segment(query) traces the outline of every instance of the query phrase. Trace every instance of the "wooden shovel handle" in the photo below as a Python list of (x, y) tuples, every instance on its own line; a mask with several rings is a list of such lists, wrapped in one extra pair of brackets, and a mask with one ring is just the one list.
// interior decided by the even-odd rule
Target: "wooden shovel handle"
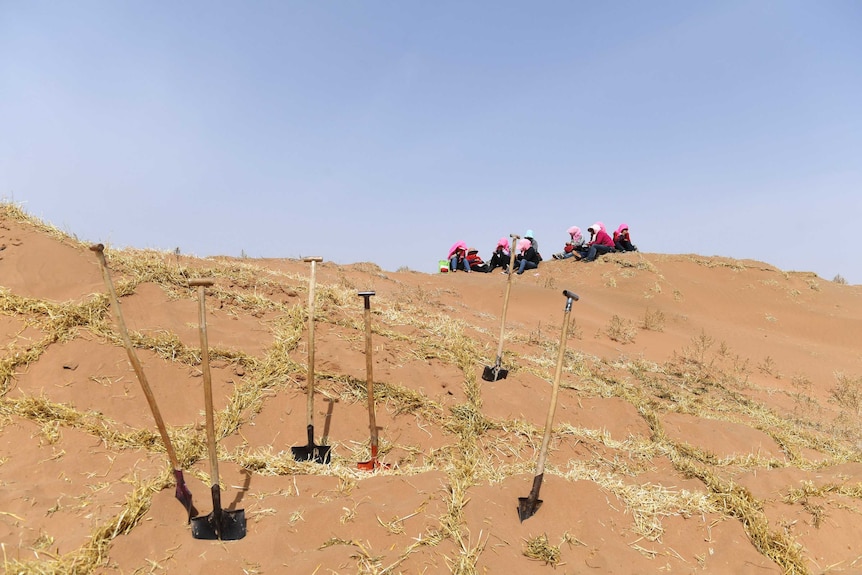
[(206, 278), (197, 278), (193, 279), (190, 279), (188, 283), (189, 287), (195, 287), (199, 286), (208, 287), (214, 285), (214, 280)]
[(91, 245), (90, 250), (96, 253), (105, 284), (118, 326), (119, 331), (130, 362), (135, 372), (142, 390), (145, 396), (166, 449), (171, 465), (175, 471), (181, 469), (159, 409), (140, 362), (135, 352), (130, 339), (114, 287), (108, 269), (104, 254), (104, 244)]
[(302, 260), (311, 263), (311, 270), (309, 284), (308, 315), (308, 335), (309, 339), (308, 348), (308, 364), (307, 368), (308, 372), (307, 401), (307, 420), (308, 426), (313, 426), (313, 405), (314, 383), (315, 374), (314, 369), (314, 358), (315, 354), (314, 343), (314, 320), (315, 298), (315, 264), (322, 261), (323, 257), (307, 257)]
[(204, 387), (204, 392), (206, 416), (206, 427), (208, 451), (210, 460), (211, 474), (211, 487), (219, 486), (219, 475), (217, 451), (215, 437), (212, 383), (209, 359), (208, 341), (206, 321), (205, 296), (205, 287), (213, 285), (213, 281), (209, 279), (190, 280), (189, 284), (198, 286), (199, 312), (199, 332), (201, 348), (201, 356)]
[(512, 278), (514, 274), (513, 265), (514, 267), (516, 242), (521, 237), (516, 234), (509, 234), (512, 239), (510, 254), (510, 260), (508, 270), (508, 275), (502, 312), (500, 334), (496, 358), (496, 362), (498, 365), (502, 358), (502, 354), (504, 338), (506, 317), (511, 286)]
[(566, 349), (566, 339), (568, 328), (568, 319), (571, 309), (572, 300), (576, 301), (579, 299), (577, 295), (564, 289), (563, 293), (567, 298), (557, 360), (554, 378), (551, 400), (546, 420), (544, 434), (536, 470), (536, 475), (539, 476), (543, 475), (550, 439), (553, 421), (557, 402), (563, 360)]
[(364, 298), (365, 342), (366, 367), (367, 377), (367, 396), (369, 416), (370, 440), (370, 445), (372, 452), (372, 456), (376, 456), (377, 452), (379, 439), (377, 430), (373, 388), (374, 384), (373, 376), (372, 343), (372, 334), (370, 316), (370, 297), (376, 294), (372, 291), (365, 291), (358, 294)]

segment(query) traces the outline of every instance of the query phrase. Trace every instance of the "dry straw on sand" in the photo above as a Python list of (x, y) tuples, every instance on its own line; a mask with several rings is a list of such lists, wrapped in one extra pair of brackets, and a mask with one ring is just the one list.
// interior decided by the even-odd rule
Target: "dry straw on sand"
[[(585, 267), (562, 261), (542, 262), (538, 275), (516, 277), (505, 328), (507, 380), (482, 381), (482, 367), (494, 362), (505, 277), (497, 275), (384, 272), (374, 264), (320, 264), (316, 300), (316, 422), (333, 455), (331, 466), (295, 461), (289, 452), (305, 419), (307, 268), (301, 261), (194, 257), (151, 250), (105, 250), (132, 338), (165, 414), (171, 438), (199, 506), (205, 506), (209, 492), (195, 293), (187, 286), (190, 277), (215, 277), (207, 317), (224, 503), (247, 512), (249, 533), (242, 541), (215, 543), (192, 540), (182, 509), (171, 496), (172, 477), (116, 334), (97, 267), (83, 243), (7, 204), (0, 206), (0, 334), (0, 541), (6, 573), (276, 573), (535, 573), (564, 572), (853, 573), (862, 570), (859, 518), (862, 513), (862, 426), (858, 425), (862, 380), (862, 293), (858, 287), (752, 262), (692, 255), (610, 254)], [(517, 498), (529, 489), (558, 347), (560, 287), (576, 288), (582, 299), (572, 314), (540, 510), (527, 522), (517, 520)], [(369, 453), (363, 309), (356, 290), (374, 290), (374, 389), (381, 457), (392, 468), (369, 473), (355, 467)]]

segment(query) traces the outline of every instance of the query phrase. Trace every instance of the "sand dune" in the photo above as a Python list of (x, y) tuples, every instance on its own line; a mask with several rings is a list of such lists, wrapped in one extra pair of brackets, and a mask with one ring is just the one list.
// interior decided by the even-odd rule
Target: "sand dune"
[[(371, 262), (340, 266), (324, 262), (316, 266), (314, 441), (332, 446), (330, 465), (294, 461), (290, 447), (306, 445), (309, 263), (287, 259), (200, 258), (145, 250), (104, 250), (125, 322), (172, 439), (198, 514), (211, 512), (197, 295), (187, 280), (206, 276), (216, 283), (205, 291), (223, 507), (245, 510), (247, 537), (234, 542), (194, 540), (183, 506), (177, 501), (168, 457), (119, 334), (96, 258), (89, 246), (6, 204), (0, 210), (0, 332), (4, 346), (0, 360), (0, 537), (6, 573), (426, 573), (727, 573), (862, 573), (862, 424), (862, 287), (837, 284), (807, 272), (786, 272), (762, 262), (690, 255), (610, 254), (593, 263), (550, 261), (512, 281), (504, 344), (506, 379), (487, 383), (480, 375), (495, 360), (507, 275), (495, 274), (385, 272)], [(537, 513), (521, 523), (517, 501), (530, 492), (547, 416), (564, 318), (564, 288), (578, 293), (569, 317), (558, 400)], [(356, 466), (370, 457), (362, 290), (375, 290), (371, 303), (375, 411), (385, 471), (366, 472)]]

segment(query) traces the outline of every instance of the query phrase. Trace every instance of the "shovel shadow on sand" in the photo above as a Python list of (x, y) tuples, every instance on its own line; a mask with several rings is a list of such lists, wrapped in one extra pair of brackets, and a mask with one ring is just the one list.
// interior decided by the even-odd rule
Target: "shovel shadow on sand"
[(331, 425), (332, 417), (334, 410), (334, 404), (340, 401), (336, 398), (330, 398), (327, 397), (323, 400), (328, 403), (326, 413), (324, 417), (324, 421), (323, 433), (321, 437), (321, 442), (325, 445), (329, 445), (329, 436)]
[(238, 489), (234, 500), (228, 505), (226, 509), (233, 510), (238, 508), (246, 493), (249, 491), (252, 474), (250, 470), (244, 468), (240, 471), (243, 476), (243, 483), (241, 489)]

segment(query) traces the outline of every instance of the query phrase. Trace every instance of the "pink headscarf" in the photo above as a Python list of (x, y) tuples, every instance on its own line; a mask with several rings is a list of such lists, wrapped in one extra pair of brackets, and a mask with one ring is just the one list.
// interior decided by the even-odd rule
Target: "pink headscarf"
[(447, 259), (450, 259), (459, 248), (464, 250), (466, 253), (467, 247), (465, 241), (459, 241), (454, 244), (450, 248)]
[(582, 238), (582, 234), (580, 228), (576, 226), (574, 226), (570, 228), (569, 227), (568, 231), (573, 241), (577, 242), (578, 241)]
[(618, 227), (619, 228), (615, 231), (619, 234), (623, 232), (623, 230), (627, 230), (629, 228), (628, 224), (624, 223), (623, 223)]
[(501, 237), (498, 241), (496, 247), (508, 248), (509, 246), (509, 242), (507, 238), (505, 237)]
[(517, 246), (518, 250), (522, 253), (524, 252), (532, 246), (532, 241), (531, 243), (529, 239), (523, 238), (525, 239), (520, 239), (517, 244)]
[(606, 230), (605, 226), (602, 222), (598, 221), (591, 226), (595, 233), (597, 233), (601, 230)]

